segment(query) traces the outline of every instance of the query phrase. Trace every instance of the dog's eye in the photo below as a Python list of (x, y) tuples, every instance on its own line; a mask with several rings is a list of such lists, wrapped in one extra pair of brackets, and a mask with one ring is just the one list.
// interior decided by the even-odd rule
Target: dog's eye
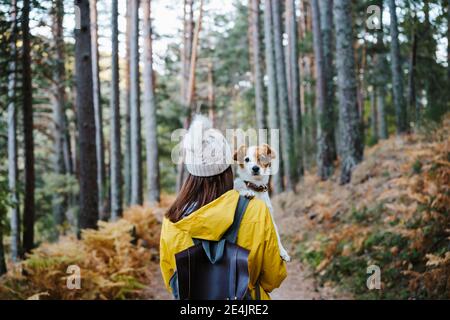
[(245, 160), (245, 162), (249, 162), (250, 161), (249, 157), (247, 157), (243, 160)]

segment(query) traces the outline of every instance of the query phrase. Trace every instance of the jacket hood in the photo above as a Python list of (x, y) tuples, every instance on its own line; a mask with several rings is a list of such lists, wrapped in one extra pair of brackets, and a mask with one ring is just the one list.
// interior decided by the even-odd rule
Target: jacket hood
[(195, 238), (216, 241), (220, 240), (223, 235), (231, 225), (233, 221), (235, 212), (239, 197), (239, 193), (235, 190), (230, 190), (215, 200), (193, 212), (189, 215), (181, 220), (173, 224), (173, 226), (190, 234), (191, 238)]

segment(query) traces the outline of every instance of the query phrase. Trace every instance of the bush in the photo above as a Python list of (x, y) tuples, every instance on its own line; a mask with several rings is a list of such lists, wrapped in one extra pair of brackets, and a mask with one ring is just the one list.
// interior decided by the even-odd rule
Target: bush
[[(152, 210), (148, 208), (135, 207), (127, 210), (124, 218), (114, 222), (98, 222), (98, 230), (83, 230), (81, 240), (77, 240), (73, 237), (62, 237), (58, 243), (45, 243), (34, 250), (26, 259), (7, 274), (0, 282), (0, 298), (7, 299), (45, 298), (58, 299), (116, 299), (139, 298), (143, 288), (150, 286), (153, 276), (150, 269), (151, 259), (158, 255), (157, 246), (159, 236), (160, 224), (155, 218)], [(79, 266), (81, 273), (81, 290), (68, 290), (66, 283), (71, 274), (67, 273), (67, 268), (72, 265)], [(146, 242), (146, 247), (140, 245)]]

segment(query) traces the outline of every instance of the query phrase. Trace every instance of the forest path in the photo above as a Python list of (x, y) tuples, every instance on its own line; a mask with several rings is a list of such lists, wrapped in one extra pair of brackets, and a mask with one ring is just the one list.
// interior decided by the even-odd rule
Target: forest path
[(350, 294), (339, 292), (336, 288), (330, 287), (320, 287), (318, 284), (311, 271), (304, 267), (301, 262), (294, 258), (291, 262), (287, 263), (287, 277), (283, 282), (279, 288), (274, 290), (270, 295), (273, 300), (331, 300), (340, 299), (347, 300), (352, 298)]
[(270, 294), (272, 299), (277, 300), (314, 300), (321, 299), (321, 295), (316, 288), (315, 282), (311, 275), (309, 275), (298, 260), (294, 259), (287, 263), (287, 270), (288, 276), (281, 285), (280, 288), (276, 289)]

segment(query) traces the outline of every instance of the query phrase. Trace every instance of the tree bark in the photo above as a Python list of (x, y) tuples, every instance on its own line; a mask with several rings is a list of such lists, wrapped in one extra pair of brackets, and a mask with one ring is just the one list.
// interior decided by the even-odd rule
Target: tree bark
[(101, 99), (101, 93), (99, 73), (99, 62), (98, 39), (97, 10), (97, 0), (90, 0), (91, 36), (92, 63), (93, 87), (93, 97), (95, 117), (95, 133), (96, 147), (97, 169), (98, 199), (100, 219), (107, 220), (109, 214), (108, 211), (108, 191), (106, 187), (106, 174), (105, 163), (104, 148), (103, 125), (103, 121)]
[(408, 129), (407, 116), (405, 99), (404, 98), (403, 79), (401, 65), (400, 48), (398, 36), (398, 26), (395, 0), (388, 0), (390, 16), (391, 20), (390, 24), (391, 44), (391, 66), (393, 86), (393, 96), (396, 118), (397, 134), (407, 133)]
[(5, 253), (3, 241), (3, 226), (1, 222), (3, 219), (3, 215), (4, 213), (0, 211), (0, 276), (7, 273), (7, 269), (5, 259)]
[[(56, 57), (55, 61), (56, 65), (53, 74), (53, 93), (52, 97), (54, 130), (54, 170), (58, 175), (62, 175), (66, 174), (66, 168), (64, 152), (66, 136), (65, 109), (65, 79), (63, 25), (64, 5), (62, 0), (55, 0), (53, 10), (53, 24), (52, 28), (55, 52)], [(53, 209), (54, 223), (58, 226), (64, 222), (65, 216), (64, 208), (67, 204), (66, 195), (56, 194), (53, 200)], [(56, 229), (54, 234), (59, 235)]]
[[(268, 123), (270, 129), (279, 129), (277, 94), (277, 85), (275, 61), (275, 55), (273, 45), (274, 45), (273, 32), (272, 33), (273, 28), (271, 0), (264, 0), (264, 26), (265, 46), (266, 68), (268, 76), (268, 86), (267, 90), (268, 96)], [(276, 194), (283, 192), (280, 169), (278, 172), (272, 175), (273, 187), (273, 192)], [(281, 164), (281, 160), (277, 162)]]
[(414, 112), (415, 116), (415, 124), (417, 127), (420, 123), (420, 113), (419, 104), (417, 104), (416, 94), (415, 77), (416, 70), (417, 54), (417, 36), (414, 25), (411, 38), (411, 48), (409, 60), (409, 64), (408, 87), (408, 103), (410, 112)]
[[(17, 0), (12, 0), (11, 5), (11, 16), (10, 16), (12, 25), (11, 30), (11, 34), (9, 46), (11, 59), (8, 65), (9, 76), (8, 77), (8, 188), (11, 195), (10, 217), (11, 239), (10, 248), (12, 261), (17, 262), (20, 255), (20, 205), (17, 187), (18, 176), (17, 153), (17, 106), (16, 102), (17, 70), (17, 48), (16, 44), (17, 36)], [(3, 239), (0, 236), (0, 241)]]
[(320, 21), (321, 27), (324, 68), (325, 72), (326, 93), (325, 104), (329, 127), (327, 127), (328, 142), (332, 159), (335, 160), (337, 159), (335, 132), (335, 97), (334, 80), (333, 80), (335, 73), (333, 61), (333, 47), (334, 49), (333, 40), (333, 0), (319, 0)]
[(192, 44), (192, 48), (190, 65), (189, 76), (186, 104), (189, 110), (188, 120), (189, 119), (188, 123), (190, 123), (190, 119), (191, 115), (194, 110), (194, 106), (193, 105), (195, 97), (196, 83), (196, 70), (198, 50), (199, 35), (200, 33), (202, 23), (203, 11), (203, 0), (200, 0), (199, 15), (195, 27), (193, 39)]
[(253, 66), (254, 82), (255, 94), (256, 118), (257, 128), (262, 129), (266, 127), (265, 122), (265, 115), (263, 94), (263, 76), (262, 72), (261, 59), (259, 22), (260, 10), (259, 11), (260, 1), (258, 0), (251, 0), (251, 6), (250, 10), (251, 22), (252, 49)]
[(355, 67), (355, 62), (353, 48), (351, 5), (351, 0), (334, 0), (334, 19), (336, 30), (336, 63), (338, 80), (339, 113), (340, 121), (340, 129), (342, 145), (342, 159), (340, 183), (343, 184), (350, 182), (352, 169), (362, 160), (363, 154), (363, 148), (360, 123), (357, 100), (357, 85)]
[[(450, 2), (447, 2), (447, 81), (450, 82)], [(449, 94), (450, 97), (450, 91), (447, 91)]]
[(371, 130), (372, 137), (375, 143), (378, 139), (378, 125), (377, 120), (378, 122), (377, 111), (377, 100), (376, 91), (373, 86), (370, 92), (370, 108), (371, 114), (370, 118)]
[(183, 30), (183, 49), (181, 54), (182, 66), (181, 94), (181, 100), (184, 105), (185, 103), (187, 94), (187, 90), (189, 79), (190, 62), (191, 58), (192, 48), (192, 44), (194, 28), (193, 15), (193, 0), (184, 0), (183, 9), (184, 9)]
[(32, 97), (32, 88), (30, 46), (29, 16), (30, 10), (30, 0), (24, 0), (23, 2), (21, 27), (22, 31), (22, 86), (24, 139), (25, 185), (24, 205), (23, 228), (23, 254), (28, 253), (33, 249), (34, 243), (34, 230), (35, 208), (35, 179), (34, 156), (33, 118)]
[(151, 203), (156, 203), (160, 201), (159, 161), (158, 150), (156, 111), (156, 106), (154, 93), (153, 72), (152, 41), (151, 7), (151, 0), (144, 0), (143, 6), (144, 16), (144, 73), (143, 77), (144, 85), (144, 105), (146, 125), (146, 153), (147, 175), (147, 183), (148, 201)]
[(386, 120), (385, 101), (386, 89), (382, 86), (378, 86), (376, 96), (377, 100), (376, 105), (377, 105), (378, 129), (378, 138), (381, 139), (387, 139), (388, 137), (387, 123)]
[(120, 109), (119, 75), (119, 58), (118, 51), (119, 47), (118, 36), (118, 0), (112, 0), (112, 14), (111, 18), (112, 36), (112, 62), (111, 66), (112, 70), (111, 89), (111, 98), (110, 102), (111, 118), (110, 122), (111, 126), (110, 156), (110, 160), (111, 210), (111, 219), (114, 221), (118, 219), (122, 214), (122, 185), (121, 162)]
[(139, 0), (131, 0), (131, 15), (130, 68), (130, 111), (131, 133), (130, 137), (131, 151), (131, 204), (136, 205), (143, 204), (142, 181), (141, 153), (142, 149), (141, 142), (141, 115), (140, 111), (139, 64), (139, 17), (138, 13), (139, 9)]
[(79, 230), (89, 228), (97, 228), (97, 222), (99, 217), (98, 208), (98, 187), (96, 179), (97, 175), (96, 142), (93, 138), (96, 134), (95, 127), (95, 114), (93, 98), (91, 47), (90, 20), (89, 0), (76, 0), (75, 5), (79, 7), (80, 15), (81, 28), (75, 30), (75, 55), (76, 95), (76, 105), (78, 122), (79, 144), (79, 157), (80, 203), (78, 224)]
[[(385, 85), (387, 81), (386, 76), (387, 70), (387, 64), (385, 52), (385, 47), (383, 41), (384, 32), (383, 29), (383, 25), (381, 25), (381, 30), (377, 30), (377, 39), (375, 59), (375, 89), (377, 113), (378, 134), (377, 135), (378, 139), (387, 139), (388, 137), (387, 125), (386, 121), (385, 102), (386, 92)], [(381, 20), (382, 22), (383, 6), (383, 0), (378, 0), (378, 4), (381, 9)]]
[[(184, 128), (187, 129), (190, 115), (189, 117), (190, 110), (187, 103), (187, 94), (189, 83), (190, 68), (190, 64), (192, 52), (192, 44), (194, 35), (193, 6), (193, 0), (184, 0), (183, 5), (184, 12), (183, 21), (183, 50), (181, 54), (182, 65), (181, 84), (181, 103), (185, 108)], [(177, 167), (177, 171), (176, 190), (179, 191), (184, 181), (185, 175), (185, 170), (184, 163), (180, 163)]]
[(131, 120), (130, 116), (131, 106), (131, 94), (130, 85), (131, 81), (130, 74), (130, 65), (131, 57), (130, 53), (131, 41), (131, 1), (127, 1), (126, 28), (126, 60), (125, 81), (126, 101), (125, 124), (125, 142), (124, 165), (124, 179), (125, 189), (124, 196), (126, 205), (130, 205), (131, 201), (131, 133)]
[[(194, 105), (196, 86), (196, 71), (198, 44), (201, 27), (203, 12), (203, 0), (200, 0), (199, 10), (199, 14), (193, 35), (191, 46), (190, 60), (189, 65), (189, 76), (186, 91), (186, 96), (184, 101), (185, 105), (186, 112), (186, 117), (184, 122), (184, 126), (187, 130), (190, 124), (192, 115), (195, 110)], [(185, 178), (185, 168), (182, 162), (178, 167), (177, 188), (178, 192), (180, 190)]]
[(276, 72), (278, 101), (280, 118), (281, 152), (281, 157), (283, 161), (283, 168), (285, 184), (285, 189), (288, 191), (294, 191), (294, 183), (292, 166), (293, 153), (292, 124), (290, 120), (288, 101), (284, 52), (282, 42), (282, 32), (280, 8), (281, 3), (272, 0), (273, 30), (275, 53), (275, 62)]
[(300, 105), (300, 85), (299, 62), (298, 50), (297, 31), (296, 9), (294, 0), (286, 0), (286, 17), (287, 23), (288, 45), (289, 58), (290, 72), (289, 71), (290, 79), (290, 84), (291, 97), (290, 101), (292, 113), (294, 149), (295, 155), (295, 164), (294, 177), (296, 182), (304, 174), (303, 159), (302, 134), (302, 115)]
[(322, 180), (326, 180), (333, 174), (333, 150), (332, 145), (334, 128), (332, 119), (329, 118), (330, 114), (328, 108), (332, 107), (326, 103), (328, 103), (327, 98), (328, 91), (327, 87), (326, 70), (323, 49), (321, 32), (320, 28), (321, 22), (318, 0), (311, 0), (314, 48), (315, 57), (316, 79), (316, 100), (318, 115), (318, 131), (317, 129), (318, 142), (317, 161), (318, 175)]

